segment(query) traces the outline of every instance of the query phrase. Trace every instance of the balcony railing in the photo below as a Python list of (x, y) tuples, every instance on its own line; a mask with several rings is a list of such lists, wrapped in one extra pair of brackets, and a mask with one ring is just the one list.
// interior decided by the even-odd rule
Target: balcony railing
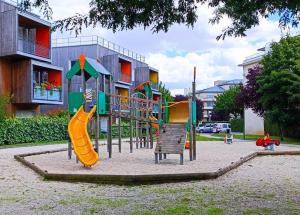
[(39, 88), (34, 88), (33, 93), (33, 98), (34, 100), (51, 101), (61, 102), (62, 100), (62, 95), (61, 90), (55, 89), (50, 90)]
[(99, 45), (103, 47), (107, 48), (121, 54), (139, 61), (144, 62), (145, 62), (145, 56), (139, 54), (128, 49), (124, 48), (119, 45), (109, 41), (105, 39), (95, 35), (91, 35), (93, 36), (81, 36), (77, 37), (61, 38), (57, 38), (52, 40), (52, 47), (67, 47), (71, 46), (92, 45)]
[(158, 85), (160, 84), (152, 82), (151, 81), (150, 85), (152, 89), (158, 90)]
[(121, 72), (120, 71), (120, 76), (119, 81), (126, 82), (127, 83), (131, 83), (131, 76), (128, 75)]
[(25, 53), (34, 55), (45, 58), (50, 58), (50, 48), (40, 44), (35, 41), (28, 41), (21, 38), (19, 38), (18, 41), (18, 51), (24, 52)]

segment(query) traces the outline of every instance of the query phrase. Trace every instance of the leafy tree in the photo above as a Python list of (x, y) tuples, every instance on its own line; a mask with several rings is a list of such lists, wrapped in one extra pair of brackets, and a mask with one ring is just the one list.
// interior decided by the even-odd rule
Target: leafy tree
[(173, 100), (173, 98), (171, 94), (170, 90), (165, 87), (165, 83), (164, 85), (160, 80), (159, 85), (159, 91), (162, 95), (163, 99), (164, 99), (168, 102), (174, 101)]
[[(158, 0), (154, 1), (144, 0), (91, 0), (89, 4), (91, 8), (87, 14), (75, 14), (74, 16), (61, 20), (55, 22), (54, 29), (67, 30), (75, 31), (76, 34), (80, 33), (83, 27), (91, 26), (95, 27), (98, 24), (113, 31), (131, 29), (140, 26), (147, 28), (152, 28), (152, 32), (168, 31), (170, 27), (175, 24), (184, 24), (190, 27), (194, 26), (198, 18), (197, 9), (200, 6), (207, 6), (215, 9), (214, 16), (210, 19), (210, 23), (214, 24), (219, 22), (224, 17), (228, 17), (232, 20), (232, 24), (223, 30), (222, 34), (217, 37), (217, 39), (224, 38), (227, 36), (245, 36), (246, 30), (254, 26), (258, 25), (260, 21), (260, 17), (266, 18), (274, 14), (278, 14), (280, 18), (279, 22), (280, 26), (285, 27), (289, 25), (297, 27), (300, 20), (299, 12), (300, 8), (299, 0), (204, 0)], [(32, 6), (40, 8), (45, 16), (51, 18), (52, 11), (48, 0), (23, 0), (22, 6), (26, 9)]]
[(261, 75), (258, 76), (257, 81), (259, 85), (257, 92), (262, 95), (259, 101), (266, 115), (271, 120), (276, 123), (277, 122), (281, 131), (281, 136), (283, 136), (283, 127), (286, 131), (288, 127), (299, 129), (300, 121), (300, 36), (296, 36), (294, 37), (289, 37), (283, 38), (277, 43), (272, 43), (272, 51), (264, 57), (261, 63), (263, 67)]
[(215, 112), (224, 114), (224, 116), (232, 114), (236, 117), (239, 115), (242, 115), (243, 111), (243, 107), (240, 107), (236, 105), (236, 98), (239, 94), (241, 90), (241, 86), (232, 86), (234, 87), (230, 87), (230, 89), (221, 94), (219, 94), (216, 98), (214, 109)]
[(217, 111), (213, 109), (211, 113), (211, 120), (214, 121), (229, 121), (230, 117), (228, 113), (223, 111), (222, 109), (222, 111), (218, 111), (217, 113)]
[(259, 101), (261, 97), (261, 94), (257, 92), (259, 88), (259, 86), (257, 82), (257, 77), (261, 74), (262, 70), (263, 69), (259, 66), (255, 66), (254, 68), (250, 68), (246, 77), (247, 81), (245, 85), (241, 87), (241, 93), (237, 95), (236, 100), (236, 106), (241, 107), (251, 108), (254, 112), (261, 116), (263, 116), (264, 111), (261, 104)]
[[(199, 99), (196, 99), (196, 118), (197, 122), (203, 121), (202, 120), (203, 118), (204, 106), (203, 102)], [(189, 97), (188, 96), (180, 95), (175, 95), (174, 100), (174, 102), (176, 102), (188, 100)]]

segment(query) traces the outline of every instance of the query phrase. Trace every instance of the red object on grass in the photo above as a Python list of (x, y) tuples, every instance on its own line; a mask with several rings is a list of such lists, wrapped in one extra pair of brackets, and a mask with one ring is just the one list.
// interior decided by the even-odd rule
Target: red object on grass
[(265, 147), (269, 145), (274, 144), (277, 146), (281, 145), (280, 144), (280, 140), (273, 140), (269, 138), (266, 139), (262, 138), (258, 138), (256, 142), (257, 147), (258, 146), (262, 146)]

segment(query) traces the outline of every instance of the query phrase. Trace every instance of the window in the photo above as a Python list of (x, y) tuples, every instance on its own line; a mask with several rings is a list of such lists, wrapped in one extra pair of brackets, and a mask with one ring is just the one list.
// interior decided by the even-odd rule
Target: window
[(214, 106), (214, 102), (212, 101), (207, 101), (206, 103), (207, 107), (213, 107)]
[(44, 71), (36, 70), (34, 72), (34, 83), (38, 85), (42, 85), (40, 84), (42, 83), (48, 82), (48, 72)]

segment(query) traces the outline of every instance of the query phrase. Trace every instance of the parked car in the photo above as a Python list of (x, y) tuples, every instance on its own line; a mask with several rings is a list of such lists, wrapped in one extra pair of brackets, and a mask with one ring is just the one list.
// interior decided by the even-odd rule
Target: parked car
[(196, 132), (201, 133), (219, 133), (220, 131), (220, 130), (217, 126), (217, 124), (202, 124), (197, 127), (196, 128)]
[(230, 123), (217, 123), (217, 126), (219, 130), (219, 132), (226, 133), (230, 133), (231, 131), (231, 127)]

